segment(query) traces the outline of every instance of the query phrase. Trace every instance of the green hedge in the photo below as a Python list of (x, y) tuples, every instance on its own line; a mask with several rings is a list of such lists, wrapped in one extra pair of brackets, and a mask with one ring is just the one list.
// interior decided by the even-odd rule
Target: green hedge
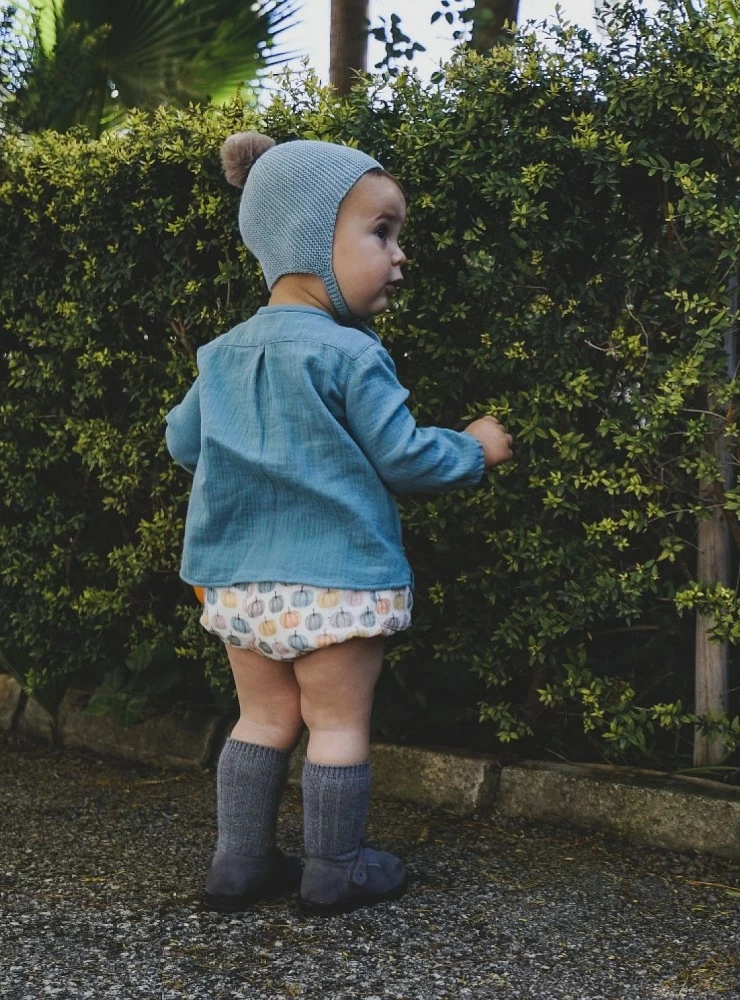
[[(740, 223), (740, 49), (737, 14), (718, 0), (698, 19), (673, 2), (651, 29), (640, 12), (625, 6), (602, 49), (573, 28), (555, 27), (549, 48), (526, 34), (489, 55), (462, 54), (427, 88), (403, 74), (386, 96), (372, 83), (339, 102), (310, 77), (297, 79), (258, 116), (239, 107), (132, 115), (124, 132), (92, 142), (82, 133), (5, 140), (0, 148), (1, 370), (0, 651), (30, 691), (51, 702), (71, 682), (99, 685), (97, 705), (130, 715), (175, 699), (231, 699), (224, 651), (198, 628), (196, 602), (176, 574), (189, 479), (166, 456), (162, 417), (191, 383), (196, 348), (252, 313), (266, 298), (260, 273), (237, 237), (237, 194), (220, 176), (217, 148), (229, 132), (254, 126), (280, 140), (308, 137), (355, 143), (385, 162), (409, 193), (407, 286), (375, 326), (395, 358), (419, 422), (452, 426), (483, 412), (498, 415), (516, 437), (516, 461), (491, 473), (479, 490), (402, 500), (406, 544), (418, 581), (415, 627), (391, 645), (375, 718), (376, 737), (497, 749), (515, 739), (523, 752), (679, 765), (691, 749), (693, 609), (716, 612), (720, 634), (736, 641), (740, 627), (736, 593), (700, 585), (695, 580), (696, 523), (705, 510), (696, 481), (721, 476), (704, 442), (722, 432), (734, 448), (736, 381), (727, 382), (722, 340), (732, 321), (728, 283), (737, 270)], [(740, 733), (736, 690), (731, 716), (718, 724), (732, 745)], [(734, 521), (740, 489), (717, 497)]]

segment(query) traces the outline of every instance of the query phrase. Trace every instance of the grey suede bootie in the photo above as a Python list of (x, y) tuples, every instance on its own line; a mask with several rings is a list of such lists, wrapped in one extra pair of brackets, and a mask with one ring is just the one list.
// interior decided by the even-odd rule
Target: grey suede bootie
[(299, 910), (303, 915), (332, 916), (400, 897), (406, 889), (407, 877), (403, 864), (394, 855), (372, 849), (363, 839), (369, 801), (371, 774), (369, 761), (347, 766), (337, 766), (316, 764), (307, 759), (304, 763), (302, 778), (304, 813), (304, 835), (305, 861), (299, 900)]
[(211, 858), (203, 900), (206, 907), (221, 912), (238, 912), (259, 901), (276, 898), (299, 886), (302, 874), (302, 863), (298, 857), (285, 854), (276, 847), (271, 854), (264, 857), (253, 857), (216, 851)]
[(208, 908), (224, 912), (233, 912), (244, 909), (258, 900), (275, 897), (300, 884), (302, 868), (299, 857), (284, 855), (275, 845), (277, 817), (283, 790), (287, 779), (290, 755), (288, 751), (239, 740), (231, 737), (225, 743), (219, 758), (217, 773), (218, 838), (215, 851), (211, 856), (203, 901)]
[(332, 859), (309, 857), (305, 862), (299, 898), (299, 912), (305, 916), (333, 916), (351, 912), (359, 908), (399, 898), (404, 894), (408, 885), (408, 875), (402, 862), (393, 854), (376, 850), (362, 843), (358, 850)]

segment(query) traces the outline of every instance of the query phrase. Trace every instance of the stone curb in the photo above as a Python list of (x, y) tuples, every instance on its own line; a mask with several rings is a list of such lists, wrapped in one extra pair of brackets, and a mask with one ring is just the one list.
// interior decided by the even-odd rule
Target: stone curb
[(33, 739), (38, 739), (48, 742), (54, 742), (56, 735), (56, 718), (33, 698), (28, 698), (23, 706), (16, 723), (16, 730), (19, 735)]
[(589, 829), (596, 829), (621, 838), (679, 851), (696, 851), (727, 859), (740, 860), (740, 789), (704, 779), (667, 775), (662, 772), (606, 765), (566, 764), (535, 761), (522, 761), (503, 768), (494, 806), (494, 811), (506, 816), (567, 824)]
[[(669, 776), (661, 772), (597, 764), (565, 764), (526, 760), (504, 766), (492, 756), (439, 747), (405, 747), (380, 743), (372, 745), (373, 795), (455, 812), (461, 815), (502, 816), (602, 831), (617, 837), (683, 852), (694, 851), (740, 861), (740, 790), (703, 779)], [(214, 765), (229, 731), (225, 718), (212, 713), (170, 713), (124, 728), (107, 717), (86, 715), (87, 693), (69, 690), (55, 719), (32, 698), (25, 698), (15, 680), (0, 675), (0, 730), (173, 769), (202, 769)], [(289, 782), (299, 784), (306, 742), (305, 735), (291, 759)]]
[(223, 727), (221, 717), (211, 713), (200, 713), (190, 710), (179, 713), (174, 712), (148, 719), (127, 727), (120, 725), (107, 716), (86, 715), (85, 709), (89, 697), (85, 692), (69, 690), (60, 706), (58, 716), (58, 740), (64, 746), (82, 748), (128, 759), (176, 769), (201, 769), (207, 767), (213, 755), (215, 745)]
[(12, 731), (15, 727), (22, 704), (23, 694), (21, 686), (14, 679), (7, 675), (0, 675), (0, 731)]

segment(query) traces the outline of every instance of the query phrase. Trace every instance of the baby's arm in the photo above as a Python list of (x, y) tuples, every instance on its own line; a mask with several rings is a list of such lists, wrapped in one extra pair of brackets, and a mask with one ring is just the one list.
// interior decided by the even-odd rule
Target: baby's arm
[(484, 447), (472, 434), (434, 427), (419, 428), (405, 403), (410, 393), (398, 382), (392, 358), (382, 347), (373, 345), (364, 352), (357, 361), (349, 380), (346, 401), (346, 416), (350, 432), (388, 488), (395, 494), (419, 492), (438, 493), (478, 485), (484, 471)]
[(167, 425), (165, 436), (168, 449), (173, 459), (190, 473), (194, 474), (200, 454), (201, 430), (199, 388), (199, 379), (197, 378), (181, 403), (176, 406), (167, 414), (166, 421)]

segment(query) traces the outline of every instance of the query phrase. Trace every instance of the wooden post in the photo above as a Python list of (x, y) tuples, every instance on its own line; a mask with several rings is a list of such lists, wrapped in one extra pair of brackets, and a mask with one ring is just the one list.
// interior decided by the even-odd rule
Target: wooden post
[[(696, 624), (695, 669), (695, 712), (700, 715), (726, 712), (728, 708), (729, 677), (728, 672), (729, 651), (727, 642), (710, 641), (709, 634), (714, 622), (713, 617), (698, 614)], [(729, 529), (722, 509), (714, 509), (711, 519), (699, 523), (697, 577), (699, 581), (731, 586), (731, 543)], [(727, 754), (727, 749), (721, 738), (704, 734), (697, 728), (694, 743), (694, 766), (707, 766), (720, 764)], [(736, 318), (738, 314), (738, 291), (737, 278), (732, 278), (730, 289), (732, 320), (725, 335), (728, 380), (736, 375), (737, 358), (736, 341)], [(724, 440), (721, 436), (716, 445), (716, 454), (722, 470), (726, 489), (732, 488), (735, 478), (732, 456)], [(703, 497), (709, 499), (711, 495), (711, 484), (701, 484), (700, 491)], [(710, 396), (708, 409), (713, 409), (716, 405)]]
[(366, 66), (368, 39), (367, 32), (368, 0), (331, 0), (330, 59), (330, 83), (342, 95), (348, 93), (353, 82), (353, 70), (365, 71)]

